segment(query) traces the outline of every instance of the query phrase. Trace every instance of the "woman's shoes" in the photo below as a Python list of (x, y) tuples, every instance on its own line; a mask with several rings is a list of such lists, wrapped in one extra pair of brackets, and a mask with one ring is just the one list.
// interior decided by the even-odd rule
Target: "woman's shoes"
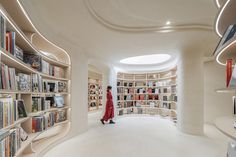
[(112, 120), (110, 120), (109, 124), (114, 124), (116, 123)]
[[(114, 124), (116, 123), (112, 120), (110, 120), (109, 124)], [(101, 122), (104, 126), (105, 123), (103, 119), (100, 119)]]
[(105, 124), (103, 119), (100, 119), (101, 123), (104, 125)]

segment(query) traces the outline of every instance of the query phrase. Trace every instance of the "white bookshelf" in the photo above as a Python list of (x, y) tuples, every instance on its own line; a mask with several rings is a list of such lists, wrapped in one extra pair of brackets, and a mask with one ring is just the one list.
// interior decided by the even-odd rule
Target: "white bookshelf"
[(170, 117), (171, 118), (177, 118), (177, 102), (173, 99), (178, 97), (176, 95), (177, 86), (176, 82), (177, 76), (176, 72), (178, 67), (173, 68), (165, 71), (149, 73), (122, 73), (120, 71), (117, 75), (117, 101), (118, 115), (137, 113), (142, 114), (140, 113), (147, 114), (157, 114)]
[[(14, 56), (8, 52), (4, 48), (0, 48), (0, 53), (1, 63), (3, 63), (9, 67), (14, 68), (19, 72), (31, 75), (36, 73), (44, 79), (55, 81), (59, 81), (66, 82), (67, 86), (67, 92), (27, 92), (15, 90), (0, 90), (0, 95), (6, 95), (11, 96), (15, 99), (24, 100), (25, 105), (28, 113), (28, 117), (22, 118), (19, 119), (12, 124), (1, 129), (6, 131), (16, 127), (20, 126), (26, 131), (28, 135), (28, 139), (22, 143), (20, 149), (16, 152), (16, 156), (18, 157), (26, 155), (30, 155), (34, 156), (36, 153), (40, 153), (44, 149), (37, 149), (37, 152), (33, 151), (32, 147), (37, 141), (37, 145), (44, 145), (44, 148), (48, 146), (46, 141), (53, 135), (46, 134), (44, 140), (39, 140), (36, 138), (42, 134), (45, 134), (49, 130), (56, 133), (53, 136), (54, 142), (64, 137), (68, 131), (70, 126), (70, 112), (71, 108), (70, 101), (70, 72), (71, 68), (68, 55), (60, 55), (65, 57), (65, 58), (60, 61), (53, 59), (45, 55), (39, 51), (44, 48), (36, 46), (37, 40), (31, 40), (27, 36), (25, 33), (27, 26), (24, 29), (24, 25), (20, 24), (20, 28), (12, 18), (16, 18), (13, 14), (9, 15), (7, 11), (0, 5), (0, 11), (2, 15), (6, 20), (6, 31), (12, 31), (16, 33), (16, 45), (20, 47), (24, 51), (33, 53), (41, 56), (43, 60), (47, 61), (49, 64), (60, 67), (64, 71), (65, 75), (64, 77), (57, 77), (43, 73), (34, 69), (30, 66)], [(57, 123), (45, 130), (36, 133), (32, 133), (32, 117), (35, 116), (44, 115), (45, 113), (61, 111), (62, 110), (66, 112), (66, 118), (64, 121)], [(60, 108), (51, 108), (36, 112), (31, 112), (32, 101), (32, 97), (53, 97), (54, 95), (58, 95), (63, 96), (65, 102), (65, 106)], [(48, 46), (55, 50), (58, 49), (62, 50), (51, 43)], [(44, 43), (50, 43), (45, 38), (41, 37), (39, 40), (45, 40)], [(4, 2), (4, 6), (9, 9), (10, 5), (6, 2)], [(12, 5), (18, 10), (19, 11), (20, 6), (16, 5)], [(21, 17), (21, 19), (28, 20), (27, 17)], [(36, 31), (36, 36), (40, 36), (39, 32)], [(29, 22), (24, 24), (28, 25), (31, 23)], [(66, 53), (65, 51), (60, 53)], [(63, 60), (66, 62), (61, 62)]]
[(99, 79), (89, 78), (88, 81), (88, 110), (89, 112), (101, 109), (102, 107), (102, 81)]
[[(236, 7), (236, 2), (232, 0), (230, 2), (230, 0), (224, 3), (224, 4), (219, 10), (216, 17), (215, 22), (215, 29), (217, 34), (221, 37), (223, 36), (229, 25), (234, 24), (236, 23), (236, 15), (234, 14)], [(216, 60), (219, 64), (224, 65), (226, 65), (226, 60), (229, 59), (233, 59), (234, 63), (235, 62), (236, 52), (235, 50), (236, 46), (236, 37), (233, 37), (225, 43), (214, 53), (216, 58)]]

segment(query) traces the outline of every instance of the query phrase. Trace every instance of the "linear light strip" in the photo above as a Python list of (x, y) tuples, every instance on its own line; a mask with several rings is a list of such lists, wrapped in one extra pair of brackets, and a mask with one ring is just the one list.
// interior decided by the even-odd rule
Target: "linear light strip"
[(18, 0), (17, 1), (17, 2), (21, 9), (24, 14), (29, 22), (37, 33), (45, 40), (57, 48), (61, 50), (66, 54), (69, 59), (69, 64), (70, 66), (71, 62), (70, 56), (65, 50), (60, 47), (56, 45), (50, 41), (40, 33), (36, 27), (34, 25), (29, 17), (27, 13), (23, 7), (20, 1)]
[(226, 62), (225, 64), (221, 62), (220, 61), (219, 59), (221, 54), (224, 52), (225, 52), (225, 50), (231, 46), (236, 43), (236, 40), (235, 40), (232, 42), (220, 51), (220, 54), (219, 52), (216, 58), (216, 61), (221, 65), (222, 65), (226, 66)]
[(215, 0), (217, 7), (220, 8), (221, 6), (219, 0)]
[(217, 33), (221, 38), (222, 36), (222, 35), (219, 31), (219, 30), (218, 26), (219, 28), (218, 24), (219, 26), (219, 21), (226, 7), (231, 0), (227, 0), (227, 1), (224, 5), (220, 11), (220, 12), (216, 20), (216, 23), (215, 28)]

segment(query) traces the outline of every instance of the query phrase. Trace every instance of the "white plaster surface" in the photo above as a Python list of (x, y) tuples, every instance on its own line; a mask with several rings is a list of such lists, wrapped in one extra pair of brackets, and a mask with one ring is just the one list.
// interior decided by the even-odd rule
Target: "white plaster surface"
[(227, 143), (229, 139), (217, 130), (213, 125), (205, 125), (205, 136), (199, 136), (187, 135), (179, 132), (174, 124), (167, 119), (164, 119), (160, 117), (146, 116), (129, 116), (118, 118), (115, 125), (110, 125), (108, 124), (104, 126), (100, 124), (99, 119), (102, 115), (98, 113), (89, 114), (89, 129), (88, 131), (65, 142), (50, 150), (44, 157), (63, 157), (67, 156), (72, 157), (226, 157)]

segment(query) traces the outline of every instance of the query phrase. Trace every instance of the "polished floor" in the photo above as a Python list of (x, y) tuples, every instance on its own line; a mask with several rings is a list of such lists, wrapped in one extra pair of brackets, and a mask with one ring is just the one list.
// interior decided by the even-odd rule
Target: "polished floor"
[(64, 156), (73, 157), (226, 157), (226, 152), (228, 139), (218, 131), (216, 130), (214, 126), (206, 125), (205, 136), (193, 136), (184, 134), (179, 132), (174, 124), (167, 119), (159, 118), (161, 117), (141, 116), (130, 116), (117, 119), (115, 125), (100, 125), (98, 115), (94, 114), (90, 116), (89, 124), (90, 128), (87, 132), (59, 145), (47, 153), (44, 157), (66, 157)]

